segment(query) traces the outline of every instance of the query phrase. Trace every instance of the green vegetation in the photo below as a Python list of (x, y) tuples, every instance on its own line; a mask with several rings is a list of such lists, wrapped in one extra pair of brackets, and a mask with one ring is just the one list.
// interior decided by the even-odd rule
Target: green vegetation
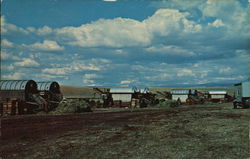
[(153, 107), (163, 107), (167, 108), (168, 107), (173, 107), (171, 108), (176, 107), (180, 106), (179, 105), (176, 100), (165, 100), (167, 101), (163, 101), (156, 105), (150, 106)]
[(76, 113), (87, 112), (91, 112), (91, 110), (90, 106), (87, 102), (81, 101), (82, 102), (70, 101), (66, 101), (68, 102), (64, 102), (60, 103), (58, 107), (54, 110), (48, 113), (53, 114), (59, 114)]

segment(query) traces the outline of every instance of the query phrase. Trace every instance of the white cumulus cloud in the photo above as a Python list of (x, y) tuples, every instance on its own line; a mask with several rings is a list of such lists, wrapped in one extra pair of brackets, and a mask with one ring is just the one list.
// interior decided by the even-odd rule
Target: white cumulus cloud
[(224, 74), (231, 73), (232, 72), (232, 68), (230, 67), (223, 67), (219, 69), (219, 73)]
[(133, 81), (127, 80), (123, 80), (125, 81), (120, 81), (120, 84), (129, 84)]
[(45, 26), (44, 27), (37, 29), (37, 34), (42, 35), (47, 35), (51, 33), (52, 33), (53, 29), (49, 28), (51, 27)]
[(83, 77), (83, 78), (88, 79), (100, 78), (102, 76), (95, 74), (85, 74)]
[(73, 45), (84, 47), (106, 46), (115, 47), (141, 46), (146, 46), (150, 45), (155, 36), (166, 36), (172, 33), (188, 33), (199, 32), (201, 29), (201, 25), (187, 19), (188, 13), (184, 13), (174, 9), (160, 9), (154, 13), (154, 14), (143, 21), (138, 21), (133, 19), (125, 18), (104, 19), (100, 19), (91, 23), (82, 25), (79, 27), (66, 27), (58, 29), (55, 29), (55, 33), (57, 36), (58, 40), (68, 44)]
[(1, 40), (1, 45), (5, 47), (13, 47), (13, 43), (7, 40), (8, 39), (5, 39)]
[(59, 51), (64, 50), (64, 47), (59, 45), (58, 44), (56, 41), (46, 40), (44, 40), (43, 43), (38, 42), (30, 45), (23, 45), (26, 46), (26, 47), (34, 50), (49, 51)]
[(23, 73), (15, 72), (16, 73), (4, 75), (2, 76), (4, 80), (5, 79), (16, 80), (21, 79), (25, 76), (24, 75)]
[(213, 22), (212, 23), (208, 23), (208, 26), (212, 26), (217, 28), (220, 27), (225, 26), (225, 24), (221, 21), (223, 20), (217, 19)]
[(67, 68), (46, 68), (41, 71), (44, 73), (46, 73), (58, 75), (64, 75), (68, 74), (69, 69)]
[(1, 50), (1, 58), (4, 60), (9, 60), (7, 59), (12, 60), (20, 60), (20, 58), (9, 53), (5, 53), (7, 52)]
[(93, 80), (87, 79), (83, 79), (83, 81), (82, 81), (84, 85), (89, 86), (96, 86), (95, 81)]
[(157, 52), (166, 54), (170, 55), (174, 55), (189, 56), (195, 55), (196, 54), (192, 51), (186, 50), (182, 48), (177, 46), (173, 46), (169, 45), (169, 46), (162, 45), (158, 45), (156, 46), (152, 46), (145, 49), (148, 52)]
[(187, 76), (195, 76), (195, 74), (192, 70), (188, 69), (182, 69), (178, 71), (177, 74), (178, 77)]
[(23, 58), (21, 62), (15, 62), (15, 65), (18, 66), (39, 66), (40, 64), (34, 60), (29, 58)]

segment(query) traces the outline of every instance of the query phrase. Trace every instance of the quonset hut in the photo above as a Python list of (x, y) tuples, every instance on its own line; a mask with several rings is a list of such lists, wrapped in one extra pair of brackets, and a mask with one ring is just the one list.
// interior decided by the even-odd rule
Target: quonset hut
[(46, 101), (41, 97), (39, 95), (37, 88), (37, 84), (35, 81), (31, 80), (1, 80), (0, 83), (0, 102), (1, 100), (0, 107), (0, 113), (1, 115), (5, 114), (9, 114), (13, 115), (18, 114), (28, 114), (39, 109), (43, 109), (46, 104)]
[(53, 81), (48, 81), (46, 82), (37, 82), (37, 85), (40, 96), (42, 96), (46, 101), (48, 105), (47, 106), (47, 111), (53, 110), (53, 109), (57, 107), (62, 100), (63, 98), (63, 96), (60, 90), (60, 86), (57, 82)]

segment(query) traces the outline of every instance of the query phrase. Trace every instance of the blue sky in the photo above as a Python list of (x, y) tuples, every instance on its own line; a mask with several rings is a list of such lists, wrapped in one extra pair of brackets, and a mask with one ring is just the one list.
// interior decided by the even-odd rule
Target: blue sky
[(137, 0), (108, 0), (104, 1), (100, 0), (38, 0), (34, 1), (28, 0), (1, 0), (2, 9), (1, 18), (1, 37), (2, 79), (32, 79), (39, 81), (55, 80), (64, 85), (85, 86), (182, 86), (207, 85), (212, 83), (218, 85), (232, 84), (243, 81), (250, 77), (250, 19), (250, 3), (246, 0), (189, 0), (165, 0), (161, 1)]

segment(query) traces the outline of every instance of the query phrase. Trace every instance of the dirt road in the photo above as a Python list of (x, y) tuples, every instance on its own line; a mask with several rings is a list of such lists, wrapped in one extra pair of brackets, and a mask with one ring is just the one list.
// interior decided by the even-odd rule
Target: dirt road
[[(248, 128), (249, 110), (240, 110), (232, 111), (230, 104), (221, 104), (223, 105), (190, 106), (186, 106), (178, 108), (150, 109), (144, 109), (129, 111), (97, 113), (91, 113), (72, 115), (11, 117), (7, 119), (3, 119), (2, 128), (5, 128), (2, 135), (7, 138), (1, 141), (0, 157), (4, 158), (153, 158), (198, 158), (202, 157), (208, 158), (215, 157), (220, 153), (226, 157), (232, 152), (231, 158), (242, 157), (247, 156), (248, 141), (243, 139), (248, 139)], [(224, 153), (225, 148), (229, 153)], [(207, 153), (201, 153), (201, 151), (207, 151)], [(216, 144), (216, 140), (221, 141)]]

